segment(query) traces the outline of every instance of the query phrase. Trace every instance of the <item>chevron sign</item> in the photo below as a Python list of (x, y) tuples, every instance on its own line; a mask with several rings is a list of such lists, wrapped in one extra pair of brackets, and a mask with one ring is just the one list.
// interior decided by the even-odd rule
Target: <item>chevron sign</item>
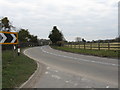
[(18, 44), (18, 33), (14, 32), (0, 32), (0, 44)]

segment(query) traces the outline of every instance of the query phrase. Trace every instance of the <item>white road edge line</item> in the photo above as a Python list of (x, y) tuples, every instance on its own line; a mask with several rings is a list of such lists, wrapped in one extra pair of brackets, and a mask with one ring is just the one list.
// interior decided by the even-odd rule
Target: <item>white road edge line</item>
[(43, 49), (43, 47), (41, 47), (41, 50), (45, 53), (46, 53), (57, 56), (66, 58), (73, 59), (80, 61), (90, 62), (100, 64), (106, 65), (119, 66), (116, 64), (108, 63), (96, 61), (94, 61), (83, 59), (76, 58), (68, 56), (55, 54), (55, 53), (48, 52)]

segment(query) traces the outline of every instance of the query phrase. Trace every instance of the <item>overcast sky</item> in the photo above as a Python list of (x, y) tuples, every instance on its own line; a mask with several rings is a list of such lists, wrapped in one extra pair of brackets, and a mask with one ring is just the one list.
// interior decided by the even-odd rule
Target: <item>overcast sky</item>
[(47, 38), (54, 25), (56, 25), (60, 31), (64, 34), (64, 36), (68, 41), (75, 40), (75, 37), (81, 37), (86, 39), (87, 40), (109, 39), (119, 36), (118, 35), (118, 1), (120, 0), (0, 0), (0, 17), (8, 17), (10, 21), (11, 21), (13, 25), (19, 28), (29, 29), (29, 32), (34, 35), (36, 35), (40, 38)]

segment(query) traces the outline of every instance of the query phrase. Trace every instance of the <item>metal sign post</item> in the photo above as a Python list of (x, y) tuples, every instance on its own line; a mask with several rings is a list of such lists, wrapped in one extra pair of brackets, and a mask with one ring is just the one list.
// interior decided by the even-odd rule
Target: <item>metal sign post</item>
[[(0, 31), (0, 89), (2, 89), (2, 44), (18, 44), (18, 33), (16, 32), (6, 32)], [(15, 54), (15, 53), (14, 52), (14, 54)]]
[[(0, 89), (2, 89), (2, 45), (0, 43)], [(1, 40), (1, 36), (0, 38)]]

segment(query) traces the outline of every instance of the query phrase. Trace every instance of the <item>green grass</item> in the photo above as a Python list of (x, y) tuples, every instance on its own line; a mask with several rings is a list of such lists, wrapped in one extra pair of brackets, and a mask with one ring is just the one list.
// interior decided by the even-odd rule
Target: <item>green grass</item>
[(117, 58), (118, 58), (118, 51), (108, 50), (95, 50), (85, 49), (84, 51), (84, 49), (70, 48), (66, 47), (62, 47), (52, 46), (52, 48), (65, 51), (69, 52), (82, 54), (91, 55), (103, 57)]
[(2, 88), (13, 88), (18, 87), (23, 83), (33, 74), (37, 67), (37, 65), (35, 61), (22, 54), (19, 56), (18, 57), (16, 53), (14, 58), (13, 51), (11, 50), (6, 50), (8, 51), (3, 51), (2, 56)]

